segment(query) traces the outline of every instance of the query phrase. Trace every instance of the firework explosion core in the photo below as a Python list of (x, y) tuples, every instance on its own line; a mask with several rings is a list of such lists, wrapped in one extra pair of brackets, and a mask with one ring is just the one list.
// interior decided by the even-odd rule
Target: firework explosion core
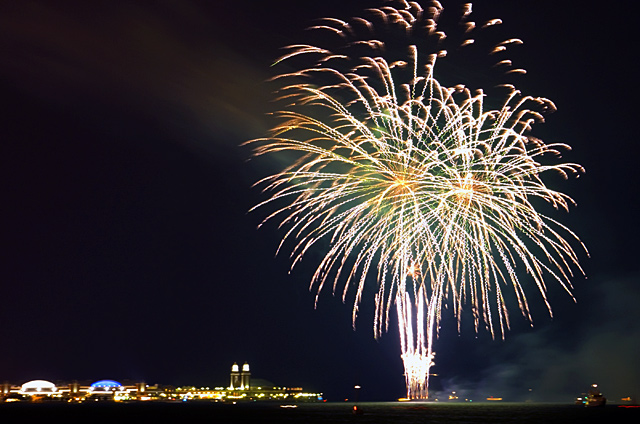
[[(443, 9), (437, 1), (423, 9), (418, 3), (401, 1), (366, 11), (366, 16), (348, 20), (324, 19), (311, 28), (333, 43), (331, 49), (307, 44), (288, 46), (286, 54), (278, 60), (300, 70), (283, 73), (275, 79), (285, 82), (277, 98), (285, 105), (276, 115), (280, 122), (266, 138), (254, 140), (256, 156), (274, 152), (291, 160), (285, 169), (258, 182), (271, 196), (255, 208), (270, 204), (281, 205), (266, 220), (276, 219), (286, 231), (282, 241), (293, 240), (293, 266), (319, 241), (330, 243), (312, 278), (311, 287), (318, 293), (328, 285), (345, 300), (352, 294), (354, 324), (368, 276), (376, 276), (374, 333), (377, 338), (388, 329), (393, 304), (397, 312), (408, 399), (427, 398), (430, 367), (434, 359), (433, 342), (438, 333), (442, 310), (450, 304), (459, 324), (464, 307), (471, 311), (477, 332), (484, 325), (494, 338), (509, 329), (507, 291), (525, 317), (531, 319), (523, 278), (533, 281), (551, 314), (544, 280), (555, 280), (571, 295), (572, 266), (581, 271), (576, 253), (564, 237), (583, 245), (567, 227), (535, 210), (532, 199), (541, 199), (555, 208), (568, 209), (571, 198), (546, 186), (541, 175), (554, 172), (566, 177), (583, 172), (575, 163), (546, 164), (548, 157), (570, 147), (560, 144), (549, 144), (528, 135), (534, 123), (543, 121), (542, 113), (556, 109), (549, 99), (526, 96), (507, 83), (503, 86), (498, 108), (486, 106), (485, 93), (462, 85), (444, 86), (436, 78), (436, 62), (448, 54), (443, 47), (448, 36), (437, 27)], [(471, 19), (471, 4), (465, 4), (460, 20), (465, 32), (457, 47), (465, 49), (474, 44), (473, 33), (502, 23), (498, 18), (477, 25)], [(488, 53), (506, 73), (523, 74), (523, 69), (514, 69), (504, 55), (508, 46), (522, 42), (511, 38), (494, 46)], [(371, 37), (379, 26), (392, 41), (388, 44)], [(527, 277), (515, 273), (517, 265), (526, 271)]]

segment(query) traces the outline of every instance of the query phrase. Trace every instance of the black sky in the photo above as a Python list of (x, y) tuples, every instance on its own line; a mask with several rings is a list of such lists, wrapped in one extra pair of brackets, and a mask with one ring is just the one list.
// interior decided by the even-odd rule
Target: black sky
[[(276, 72), (270, 66), (284, 45), (301, 42), (312, 19), (329, 16), (346, 18), (379, 1), (271, 1), (53, 2), (27, 0), (0, 4), (1, 181), (0, 338), (0, 379), (18, 383), (37, 378), (55, 380), (139, 379), (166, 384), (224, 385), (232, 362), (249, 361), (254, 375), (281, 384), (323, 390), (334, 401), (349, 396), (354, 383), (363, 385), (363, 399), (393, 399), (403, 395), (404, 383), (396, 329), (376, 342), (371, 335), (371, 298), (364, 302), (355, 333), (351, 327), (351, 308), (324, 292), (316, 310), (307, 288), (314, 260), (288, 275), (288, 256), (273, 257), (281, 233), (271, 227), (255, 230), (263, 215), (247, 212), (262, 196), (250, 184), (274, 169), (268, 161), (248, 161), (251, 152), (240, 143), (264, 135), (271, 124), (265, 113), (272, 109), (269, 79)], [(589, 279), (575, 278), (577, 304), (558, 287), (549, 287), (555, 318), (549, 318), (540, 299), (533, 300), (535, 328), (531, 328), (513, 312), (514, 327), (505, 341), (492, 341), (485, 332), (476, 336), (467, 325), (459, 336), (451, 317), (444, 317), (442, 337), (436, 344), (438, 377), (433, 380), (435, 390), (465, 390), (478, 395), (506, 393), (521, 399), (533, 388), (538, 399), (567, 400), (595, 381), (612, 397), (640, 394), (640, 354), (638, 265), (637, 76), (637, 40), (631, 12), (621, 0), (579, 8), (551, 0), (493, 1), (475, 5), (478, 13), (502, 18), (505, 37), (519, 37), (525, 42), (512, 59), (529, 72), (517, 85), (527, 93), (552, 98), (559, 110), (534, 130), (543, 140), (569, 143), (574, 149), (565, 156), (588, 169), (581, 178), (558, 184), (579, 203), (562, 219), (590, 248), (591, 258), (581, 257)], [(458, 7), (459, 2), (443, 2), (445, 7)]]

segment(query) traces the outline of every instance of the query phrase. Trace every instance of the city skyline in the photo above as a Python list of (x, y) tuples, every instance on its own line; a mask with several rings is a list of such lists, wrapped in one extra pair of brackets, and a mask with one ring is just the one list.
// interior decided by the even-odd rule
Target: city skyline
[(98, 401), (179, 401), (204, 400), (225, 402), (252, 401), (313, 402), (323, 401), (322, 393), (313, 393), (305, 392), (302, 387), (282, 387), (261, 379), (252, 379), (249, 365), (246, 361), (241, 369), (236, 362), (230, 367), (229, 385), (216, 385), (197, 387), (192, 385), (178, 386), (156, 383), (152, 384), (142, 381), (123, 380), (119, 381), (102, 379), (97, 381), (60, 380), (55, 382), (38, 379), (19, 384), (14, 384), (6, 381), (0, 384), (0, 402), (30, 401), (37, 402), (47, 398), (71, 402)]
[[(307, 282), (317, 264), (310, 257), (290, 275), (288, 255), (274, 256), (281, 234), (275, 227), (256, 228), (262, 217), (247, 211), (264, 196), (250, 185), (273, 169), (268, 162), (250, 160), (250, 149), (239, 147), (242, 142), (265, 135), (270, 125), (272, 67), (283, 46), (303, 42), (315, 18), (350, 16), (380, 1), (326, 2), (302, 6), (292, 0), (248, 1), (217, 5), (202, 1), (187, 1), (151, 6), (142, 3), (70, 2), (63, 4), (30, 0), (0, 6), (0, 81), (5, 109), (0, 127), (3, 150), (3, 251), (0, 279), (0, 377), (10, 381), (101, 375), (199, 386), (229, 378), (226, 364), (242, 357), (267, 380), (323, 391), (330, 400), (352, 396), (354, 383), (362, 386), (362, 399), (398, 399), (405, 391), (395, 329), (375, 342), (369, 323), (375, 306), (363, 303), (355, 331), (351, 330), (351, 308), (329, 293), (321, 294), (316, 310)], [(635, 219), (637, 169), (633, 108), (636, 92), (632, 16), (622, 5), (576, 8), (547, 0), (501, 1), (473, 5), (477, 13), (502, 18), (504, 35), (522, 38), (525, 46), (511, 57), (529, 72), (517, 88), (552, 99), (558, 108), (533, 133), (546, 141), (566, 142), (574, 148), (562, 159), (582, 164), (587, 172), (577, 180), (551, 182), (579, 203), (560, 218), (582, 238), (592, 255), (581, 260), (588, 279), (574, 279), (576, 303), (560, 289), (549, 287), (555, 318), (550, 319), (541, 300), (532, 301), (534, 327), (515, 317), (504, 342), (464, 325), (459, 336), (452, 313), (444, 315), (442, 336), (435, 343), (434, 390), (500, 391), (525, 396), (532, 385), (540, 399), (571, 400), (592, 383), (599, 383), (606, 397), (619, 398), (640, 387), (638, 320), (638, 226)], [(460, 2), (442, 2), (453, 11)]]

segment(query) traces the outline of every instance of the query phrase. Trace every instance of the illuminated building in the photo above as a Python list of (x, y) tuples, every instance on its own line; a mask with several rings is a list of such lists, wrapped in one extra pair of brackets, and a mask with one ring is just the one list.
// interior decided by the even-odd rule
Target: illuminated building
[(58, 389), (56, 388), (55, 384), (44, 380), (34, 380), (23, 384), (20, 389), (20, 394), (29, 395), (54, 395), (58, 393)]
[(232, 390), (236, 388), (240, 388), (241, 385), (240, 378), (239, 366), (234, 362), (231, 369), (230, 380), (229, 390)]
[(249, 390), (250, 388), (250, 379), (251, 375), (248, 363), (245, 362), (242, 368), (242, 371), (240, 376), (241, 382), (241, 389)]
[(177, 388), (175, 394), (183, 400), (202, 400), (206, 399), (220, 401), (240, 401), (244, 400), (249, 401), (283, 400), (292, 401), (322, 401), (322, 393), (305, 393), (301, 387), (281, 387), (264, 380), (256, 380), (252, 384), (251, 377), (250, 366), (246, 361), (241, 368), (235, 361), (231, 367), (229, 387), (225, 388), (221, 387), (216, 387), (212, 389), (208, 387), (197, 388), (193, 386), (185, 386)]
[(178, 401), (205, 400), (223, 402), (256, 401), (315, 402), (323, 400), (322, 393), (306, 393), (299, 387), (285, 387), (277, 386), (265, 380), (256, 379), (252, 382), (249, 364), (245, 362), (241, 369), (236, 362), (231, 366), (230, 383), (229, 387), (206, 387), (184, 386), (175, 388), (171, 386), (161, 385), (149, 385), (142, 382), (125, 382), (121, 383), (113, 380), (102, 380), (91, 383), (74, 381), (70, 383), (60, 382), (55, 383), (43, 380), (35, 380), (19, 385), (7, 383), (0, 385), (0, 401), (31, 401), (47, 399), (74, 402), (97, 401)]
[(129, 391), (124, 386), (117, 382), (112, 380), (102, 380), (91, 384), (86, 395), (92, 399), (109, 400), (129, 400)]
[(251, 375), (249, 365), (247, 362), (244, 363), (240, 372), (238, 364), (234, 362), (231, 369), (229, 390), (248, 390), (250, 387), (250, 381)]
[(71, 401), (100, 400), (143, 400), (142, 398), (146, 396), (149, 389), (154, 389), (158, 392), (158, 386), (149, 386), (144, 383), (129, 383), (124, 385), (112, 380), (101, 380), (91, 384), (74, 381), (70, 383), (60, 382), (56, 384), (52, 382), (43, 380), (34, 380), (20, 385), (14, 385), (7, 382), (3, 383), (0, 387), (0, 400), (4, 399), (23, 400), (31, 400), (47, 398), (54, 399)]

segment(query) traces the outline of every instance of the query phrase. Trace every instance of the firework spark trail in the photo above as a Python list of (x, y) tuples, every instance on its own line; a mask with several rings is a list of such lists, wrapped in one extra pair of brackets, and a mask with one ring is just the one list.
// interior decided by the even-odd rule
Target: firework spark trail
[[(345, 21), (327, 18), (312, 29), (332, 34), (340, 40), (339, 50), (294, 44), (276, 63), (312, 60), (313, 64), (274, 78), (285, 82), (278, 99), (287, 105), (275, 114), (281, 121), (268, 137), (253, 141), (256, 155), (294, 153), (298, 157), (285, 169), (258, 182), (271, 196), (253, 209), (276, 203), (285, 205), (264, 220), (277, 219), (285, 230), (278, 252), (286, 240), (293, 240), (292, 267), (315, 245), (328, 239), (329, 247), (313, 275), (310, 287), (319, 293), (327, 284), (335, 292), (341, 291), (343, 302), (353, 293), (353, 319), (355, 323), (367, 276), (375, 273), (378, 286), (375, 302), (374, 334), (377, 338), (388, 329), (391, 306), (396, 305), (408, 398), (428, 397), (428, 377), (434, 354), (431, 344), (437, 335), (443, 306), (450, 301), (459, 326), (464, 306), (470, 306), (477, 332), (483, 323), (492, 336), (503, 336), (510, 323), (505, 292), (512, 289), (522, 315), (531, 320), (527, 296), (516, 266), (522, 267), (534, 282), (549, 311), (545, 279), (555, 280), (571, 295), (572, 266), (582, 272), (575, 252), (565, 236), (584, 247), (575, 234), (557, 221), (537, 211), (531, 199), (541, 199), (558, 209), (568, 210), (571, 198), (544, 185), (542, 175), (553, 171), (566, 178), (584, 171), (575, 163), (543, 164), (541, 160), (570, 147), (562, 144), (548, 144), (527, 135), (533, 124), (544, 120), (541, 112), (556, 110), (551, 100), (523, 95), (511, 85), (505, 84), (506, 95), (499, 108), (485, 108), (485, 93), (460, 85), (445, 87), (434, 77), (437, 59), (448, 55), (440, 46), (447, 34), (438, 30), (438, 19), (443, 10), (438, 1), (423, 9), (417, 3), (400, 1), (397, 7), (387, 6), (367, 10), (371, 16)], [(399, 33), (407, 40), (437, 38), (436, 49), (422, 56), (416, 43), (406, 42), (406, 60), (387, 60), (384, 42), (359, 36), (358, 27), (373, 35), (375, 25), (382, 25), (387, 33)], [(502, 23), (497, 18), (480, 25), (467, 21), (473, 9), (467, 4), (462, 12), (466, 30), (462, 46), (474, 44), (470, 33)], [(490, 53), (500, 56), (508, 45), (522, 43), (516, 38), (498, 44)], [(498, 57), (498, 68), (514, 71), (509, 60)]]

